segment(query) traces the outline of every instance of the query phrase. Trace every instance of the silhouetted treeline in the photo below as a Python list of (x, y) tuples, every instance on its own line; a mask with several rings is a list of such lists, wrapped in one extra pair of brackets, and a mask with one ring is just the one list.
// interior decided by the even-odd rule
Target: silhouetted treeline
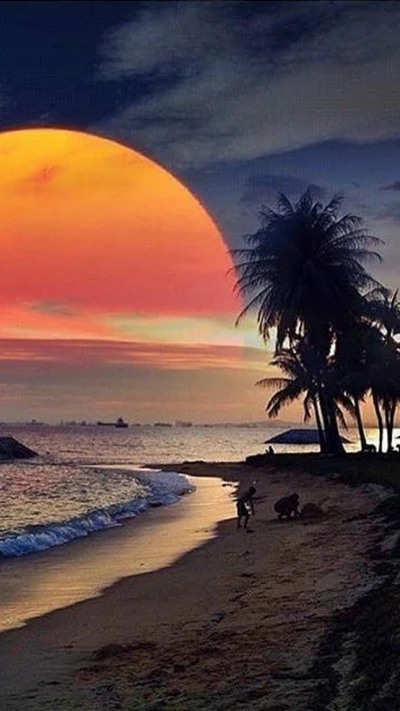
[(236, 289), (248, 300), (237, 321), (250, 311), (256, 310), (259, 331), (264, 340), (270, 339), (273, 330), (275, 341), (273, 364), (282, 370), (282, 377), (259, 380), (257, 385), (277, 388), (265, 407), (269, 416), (275, 417), (283, 406), (303, 396), (304, 421), (314, 417), (319, 432), (321, 451), (330, 454), (344, 453), (338, 425), (346, 426), (345, 413), (353, 417), (358, 427), (361, 449), (368, 449), (362, 418), (361, 403), (371, 397), (380, 434), (379, 451), (383, 449), (383, 433), (386, 428), (388, 452), (393, 449), (393, 431), (397, 405), (400, 399), (400, 348), (396, 339), (400, 333), (400, 303), (397, 290), (393, 293), (370, 275), (366, 264), (383, 261), (377, 249), (383, 244), (382, 240), (369, 234), (359, 216), (349, 214), (339, 215), (343, 198), (336, 196), (326, 205), (314, 200), (310, 187), (295, 204), (283, 194), (278, 195), (277, 210), (264, 206), (260, 213), (261, 226), (256, 232), (245, 237), (246, 247), (232, 251), (237, 276)]

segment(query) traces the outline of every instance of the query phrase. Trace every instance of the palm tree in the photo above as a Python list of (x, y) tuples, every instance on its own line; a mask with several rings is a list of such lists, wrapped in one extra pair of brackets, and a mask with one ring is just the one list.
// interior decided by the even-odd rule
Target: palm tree
[[(375, 360), (373, 364), (374, 375), (372, 387), (375, 410), (378, 417), (379, 405), (381, 404), (383, 410), (387, 436), (387, 449), (391, 452), (394, 424), (396, 411), (400, 398), (400, 346), (396, 337), (400, 334), (400, 301), (398, 297), (398, 290), (392, 293), (389, 289), (379, 289), (374, 291), (369, 301), (370, 307), (371, 319), (381, 332), (381, 342), (378, 349), (374, 350)], [(380, 440), (380, 448), (382, 448), (382, 434)], [(383, 422), (379, 424), (383, 429)]]
[(303, 405), (305, 423), (311, 418), (311, 409), (313, 409), (318, 430), (321, 451), (325, 451), (325, 440), (318, 398), (318, 372), (321, 365), (315, 352), (304, 339), (298, 341), (294, 349), (281, 349), (272, 360), (271, 364), (278, 367), (288, 377), (270, 377), (259, 380), (255, 385), (263, 387), (275, 387), (279, 389), (270, 399), (266, 406), (267, 415), (271, 418), (276, 417), (282, 407), (296, 401), (301, 394), (305, 393)]
[(398, 289), (392, 293), (389, 289), (383, 288), (375, 289), (368, 296), (369, 313), (372, 322), (379, 326), (384, 335), (386, 342), (400, 334), (400, 302)]
[[(343, 198), (336, 196), (325, 206), (313, 200), (311, 190), (307, 189), (295, 205), (282, 193), (278, 198), (278, 210), (263, 206), (260, 216), (261, 226), (254, 234), (247, 235), (247, 248), (232, 250), (237, 275), (236, 290), (248, 300), (237, 321), (250, 311), (256, 310), (259, 333), (267, 341), (272, 327), (277, 328), (276, 353), (287, 343), (290, 347), (297, 337), (303, 336), (324, 361), (328, 359), (337, 331), (347, 329), (362, 314), (365, 307), (364, 293), (369, 289), (380, 287), (362, 265), (369, 260), (380, 260), (380, 255), (371, 249), (382, 242), (378, 238), (370, 236), (362, 226), (362, 219), (349, 213), (339, 218), (338, 213)], [(343, 451), (339, 436), (333, 401), (322, 381), (319, 385), (318, 395), (328, 452), (337, 454)]]
[(375, 359), (374, 355), (382, 339), (379, 330), (366, 320), (354, 323), (352, 328), (337, 334), (335, 352), (335, 363), (338, 380), (341, 389), (352, 401), (354, 414), (359, 434), (361, 450), (365, 450), (367, 444), (361, 412), (361, 405), (370, 389), (375, 365)]
[(266, 406), (267, 415), (271, 418), (276, 417), (283, 406), (291, 404), (303, 393), (305, 393), (303, 404), (304, 422), (310, 421), (313, 411), (317, 426), (321, 451), (326, 451), (325, 435), (322, 422), (319, 398), (320, 385), (322, 381), (329, 390), (332, 400), (336, 417), (340, 420), (343, 427), (347, 427), (340, 405), (354, 415), (353, 402), (338, 388), (338, 380), (333, 359), (329, 359), (328, 363), (323, 363), (318, 355), (305, 339), (298, 339), (292, 349), (281, 349), (272, 360), (271, 364), (278, 367), (287, 377), (271, 377), (260, 380), (255, 384), (264, 387), (275, 387), (280, 388), (272, 396)]
[[(337, 334), (334, 359), (340, 388), (352, 399), (361, 442), (361, 449), (365, 448), (366, 442), (361, 415), (360, 404), (370, 391), (379, 429), (379, 451), (383, 451), (383, 432), (386, 425), (388, 449), (391, 450), (395, 413), (400, 397), (400, 354), (399, 345), (393, 335), (397, 333), (396, 315), (387, 310), (390, 305), (394, 306), (395, 302), (382, 296), (370, 302), (371, 308), (366, 307), (365, 321), (354, 323), (352, 330)], [(383, 300), (382, 321), (378, 316), (381, 297)]]
[[(392, 447), (394, 423), (396, 410), (400, 399), (400, 356), (399, 345), (394, 341), (388, 342), (382, 341), (379, 348), (375, 351), (375, 362), (371, 374), (371, 388), (374, 405), (380, 427), (383, 427), (383, 419), (385, 424), (387, 437), (387, 450), (391, 451)], [(380, 405), (383, 411), (383, 416), (378, 414)], [(382, 433), (380, 439), (380, 452), (382, 449)]]

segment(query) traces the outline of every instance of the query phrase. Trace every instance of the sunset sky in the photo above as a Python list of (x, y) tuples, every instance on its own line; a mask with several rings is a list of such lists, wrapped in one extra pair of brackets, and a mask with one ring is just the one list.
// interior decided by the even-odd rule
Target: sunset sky
[[(2, 280), (0, 294), (0, 420), (92, 420), (122, 417), (131, 422), (188, 419), (196, 422), (259, 421), (264, 419), (265, 391), (253, 387), (256, 380), (268, 374), (269, 353), (258, 337), (254, 320), (233, 326), (241, 305), (234, 293), (228, 249), (242, 244), (242, 236), (258, 228), (257, 214), (262, 204), (274, 204), (278, 190), (295, 199), (310, 183), (322, 201), (339, 192), (345, 197), (344, 210), (362, 215), (369, 230), (384, 240), (383, 265), (373, 273), (389, 287), (399, 287), (400, 253), (400, 6), (397, 2), (327, 1), (296, 2), (186, 1), (170, 2), (0, 2), (0, 190)], [(290, 419), (300, 419), (300, 409), (287, 412)]]

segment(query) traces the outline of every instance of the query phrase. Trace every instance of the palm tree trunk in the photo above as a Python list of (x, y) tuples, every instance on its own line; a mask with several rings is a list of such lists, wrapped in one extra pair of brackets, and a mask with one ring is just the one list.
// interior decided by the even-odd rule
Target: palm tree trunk
[(395, 420), (395, 416), (398, 404), (398, 402), (396, 398), (395, 397), (392, 404), (391, 415), (391, 432), (393, 437), (393, 434)]
[(334, 410), (334, 405), (332, 399), (327, 397), (323, 386), (321, 386), (318, 394), (321, 406), (321, 410), (324, 426), (324, 453), (334, 455), (344, 454), (345, 452), (340, 436), (337, 424), (336, 416)]
[(361, 450), (365, 449), (367, 443), (363, 424), (361, 414), (360, 403), (359, 398), (354, 396), (355, 416), (359, 433), (360, 440)]
[(342, 442), (338, 426), (335, 411), (335, 406), (332, 398), (329, 403), (330, 416), (331, 424), (331, 448), (332, 446), (331, 452), (336, 455), (341, 455), (345, 454), (345, 450)]
[(379, 431), (379, 444), (378, 451), (382, 454), (383, 446), (383, 422), (382, 415), (380, 411), (378, 398), (372, 390), (372, 395), (373, 403), (377, 420)]
[(395, 413), (397, 406), (397, 402), (395, 398), (391, 398), (388, 404), (388, 411), (387, 418), (388, 416), (387, 429), (387, 443), (388, 441), (387, 450), (388, 452), (392, 451), (393, 447), (393, 434)]
[(323, 452), (325, 448), (325, 439), (321, 416), (319, 409), (318, 400), (315, 394), (312, 398), (318, 432), (320, 445), (320, 451)]
[(392, 437), (390, 419), (390, 407), (391, 405), (389, 397), (385, 396), (383, 402), (383, 406), (385, 422), (387, 441), (387, 452), (391, 452), (392, 442)]
[(328, 411), (324, 389), (322, 385), (318, 385), (318, 400), (320, 404), (320, 408), (321, 412), (323, 427), (323, 434), (321, 450), (322, 453), (326, 454), (330, 453), (329, 450), (328, 440), (330, 428), (330, 424)]

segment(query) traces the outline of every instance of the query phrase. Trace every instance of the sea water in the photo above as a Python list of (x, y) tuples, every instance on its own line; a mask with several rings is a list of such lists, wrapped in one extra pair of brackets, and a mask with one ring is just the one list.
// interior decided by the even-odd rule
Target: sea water
[[(182, 496), (193, 492), (194, 486), (187, 478), (174, 470), (173, 462), (202, 460), (211, 461), (243, 461), (246, 456), (264, 451), (266, 439), (283, 430), (264, 426), (204, 426), (182, 427), (133, 426), (125, 429), (92, 425), (57, 426), (39, 425), (3, 425), (0, 432), (1, 436), (12, 436), (38, 453), (37, 458), (0, 464), (0, 559), (18, 557), (55, 547), (86, 536), (95, 531), (120, 525), (123, 519), (135, 517), (152, 507), (173, 504)], [(158, 462), (171, 463), (171, 472), (153, 471), (145, 468), (147, 464), (154, 464)], [(316, 451), (318, 447), (307, 446), (303, 447), (277, 446), (275, 451)], [(355, 434), (347, 449), (359, 449)], [(370, 434), (369, 441), (376, 441), (376, 432)]]
[[(212, 461), (242, 461), (249, 455), (265, 451), (265, 440), (288, 427), (270, 428), (266, 426), (165, 427), (135, 426), (124, 429), (92, 425), (80, 426), (19, 426), (1, 425), (0, 436), (12, 436), (38, 453), (37, 458), (0, 464), (0, 632), (23, 626), (27, 621), (50, 612), (99, 595), (112, 584), (124, 578), (148, 573), (172, 564), (182, 556), (216, 535), (216, 523), (236, 515), (232, 497), (236, 485), (214, 478), (193, 478), (181, 475), (175, 463), (200, 460), (210, 462), (209, 474), (213, 474)], [(319, 447), (276, 445), (275, 452), (316, 451)], [(170, 472), (145, 467), (160, 462), (170, 464)], [(359, 449), (355, 431), (348, 436), (352, 441), (346, 449)], [(376, 432), (368, 432), (368, 440), (376, 443)], [(182, 498), (186, 500), (179, 506), (170, 506)]]

